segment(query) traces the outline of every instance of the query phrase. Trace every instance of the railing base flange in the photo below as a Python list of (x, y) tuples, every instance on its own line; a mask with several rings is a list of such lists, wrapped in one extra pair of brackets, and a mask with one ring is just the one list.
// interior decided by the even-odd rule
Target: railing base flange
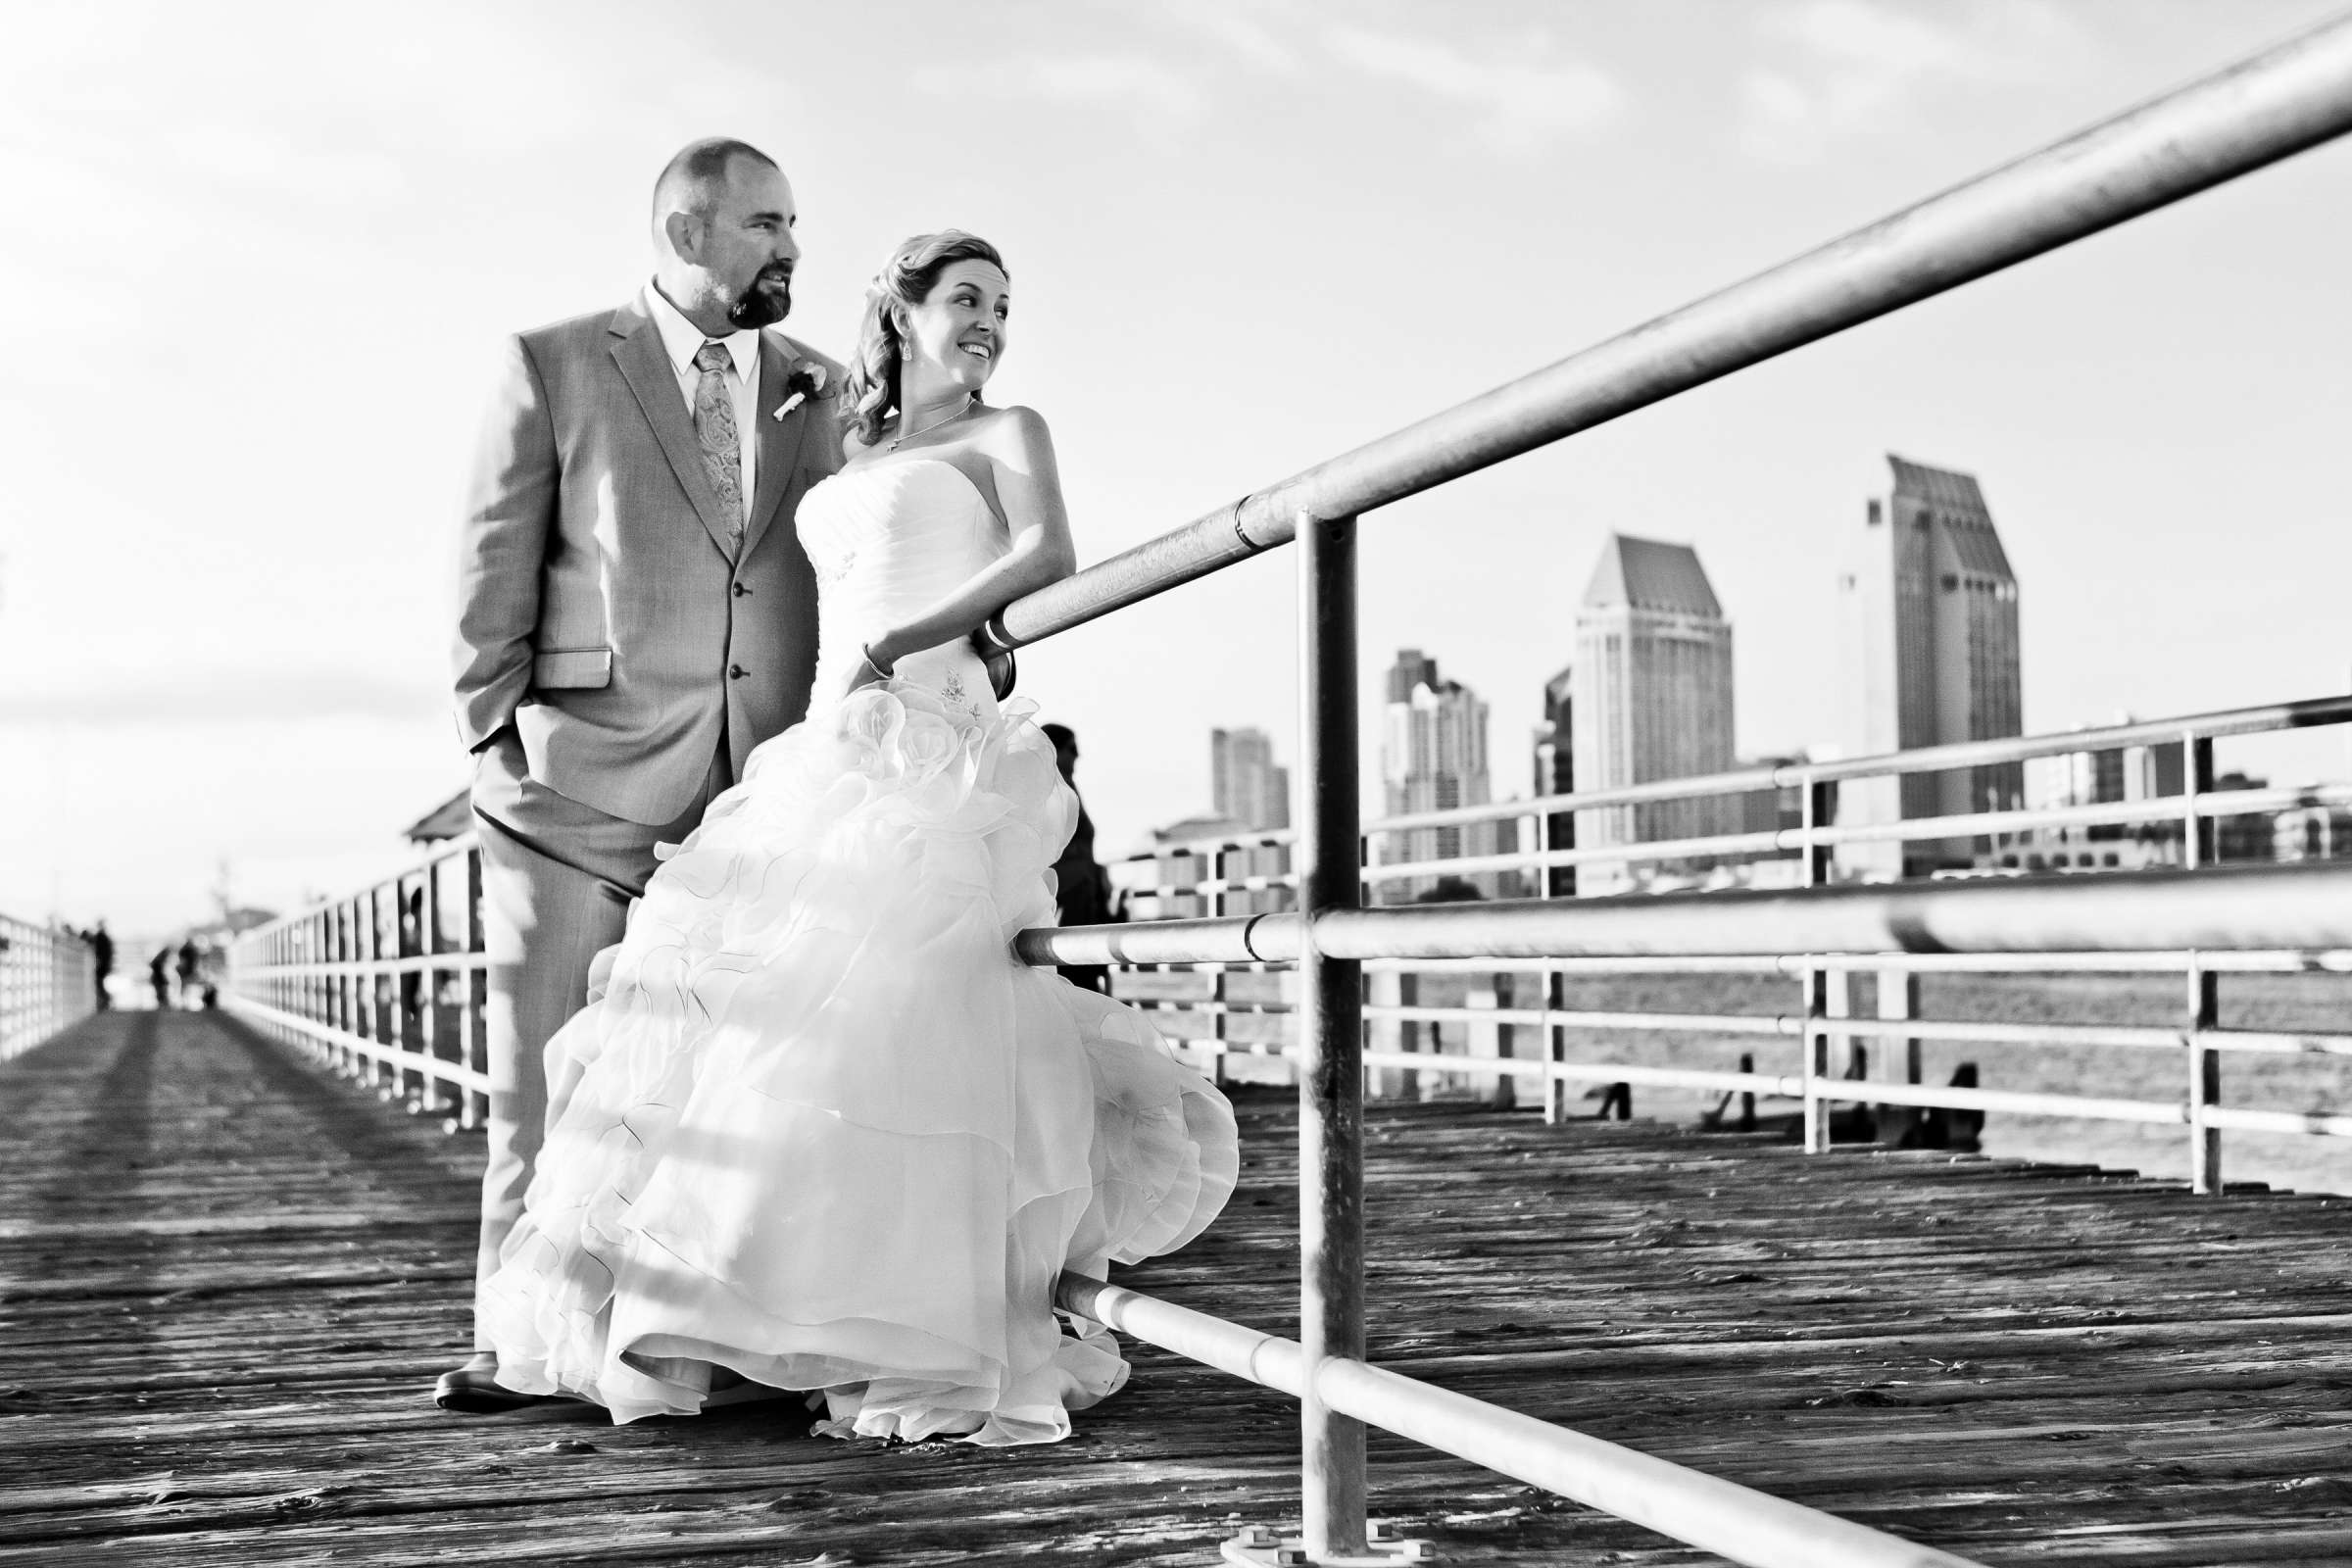
[(1394, 1568), (1399, 1564), (1430, 1564), (1438, 1561), (1435, 1545), (1428, 1541), (1401, 1537), (1390, 1526), (1374, 1522), (1369, 1528), (1370, 1539), (1366, 1553), (1310, 1557), (1302, 1536), (1279, 1536), (1264, 1527), (1250, 1527), (1221, 1544), (1223, 1561), (1265, 1568)]

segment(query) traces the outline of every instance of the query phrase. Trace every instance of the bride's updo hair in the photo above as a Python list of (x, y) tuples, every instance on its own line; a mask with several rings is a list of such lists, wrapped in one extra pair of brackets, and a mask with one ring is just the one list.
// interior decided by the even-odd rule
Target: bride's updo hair
[(929, 295), (948, 267), (963, 260), (982, 260), (1009, 275), (998, 250), (986, 240), (956, 228), (913, 236), (901, 244), (867, 287), (857, 353), (846, 379), (844, 399), (849, 409), (849, 429), (867, 447), (878, 443), (885, 420), (899, 407), (902, 340), (893, 309), (916, 307)]

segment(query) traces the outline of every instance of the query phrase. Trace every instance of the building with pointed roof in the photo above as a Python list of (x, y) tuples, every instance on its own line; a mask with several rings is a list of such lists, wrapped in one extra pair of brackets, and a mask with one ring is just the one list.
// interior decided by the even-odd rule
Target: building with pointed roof
[[(1891, 490), (1868, 501), (1862, 525), (1851, 538), (1839, 577), (1841, 747), (1852, 758), (1951, 743), (2018, 736), (2023, 727), (2017, 581), (1976, 477), (1888, 455)], [(2022, 764), (2010, 764), (1850, 782), (1840, 788), (1839, 820), (1853, 823), (1970, 813), (2018, 806), (2025, 790)], [(1968, 864), (1981, 846), (1964, 838), (1840, 846), (1838, 858), (1841, 873), (1879, 880)]]
[[(1577, 614), (1577, 651), (1570, 673), (1574, 778), (1580, 792), (1729, 770), (1734, 764), (1733, 631), (1693, 548), (1613, 533), (1604, 546)], [(1736, 800), (1698, 799), (1578, 811), (1575, 830), (1578, 847), (1707, 836), (1732, 831)], [(1627, 891), (1646, 879), (1646, 870), (1616, 862), (1588, 862), (1580, 867), (1575, 890), (1581, 895)]]
[[(1386, 812), (1392, 817), (1486, 805), (1492, 799), (1488, 758), (1489, 705), (1460, 682), (1440, 677), (1437, 661), (1416, 649), (1402, 649), (1388, 673), (1381, 756)], [(1500, 853), (1511, 824), (1482, 821), (1463, 824), (1420, 827), (1382, 835), (1381, 863), (1429, 863)], [(1380, 884), (1379, 897), (1392, 902), (1409, 901), (1437, 890), (1441, 881), (1466, 881), (1483, 897), (1517, 891), (1517, 876), (1485, 870), (1460, 879), (1434, 874)]]

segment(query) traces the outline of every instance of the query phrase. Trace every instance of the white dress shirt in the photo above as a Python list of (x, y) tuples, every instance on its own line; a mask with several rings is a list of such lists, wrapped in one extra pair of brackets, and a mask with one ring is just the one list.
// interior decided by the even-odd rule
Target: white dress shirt
[(691, 419), (702, 373), (693, 361), (706, 341), (719, 341), (728, 349), (734, 371), (728, 378), (740, 447), (742, 492), (747, 512), (756, 493), (758, 437), (757, 411), (760, 333), (756, 329), (741, 329), (721, 339), (710, 339), (672, 305), (650, 280), (644, 290), (647, 305), (660, 332)]

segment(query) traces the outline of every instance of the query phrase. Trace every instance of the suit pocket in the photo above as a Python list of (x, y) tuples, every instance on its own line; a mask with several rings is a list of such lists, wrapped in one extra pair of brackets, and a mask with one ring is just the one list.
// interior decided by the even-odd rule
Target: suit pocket
[(533, 660), (533, 686), (542, 689), (578, 689), (607, 687), (611, 684), (612, 654), (609, 647), (589, 649), (542, 651)]

